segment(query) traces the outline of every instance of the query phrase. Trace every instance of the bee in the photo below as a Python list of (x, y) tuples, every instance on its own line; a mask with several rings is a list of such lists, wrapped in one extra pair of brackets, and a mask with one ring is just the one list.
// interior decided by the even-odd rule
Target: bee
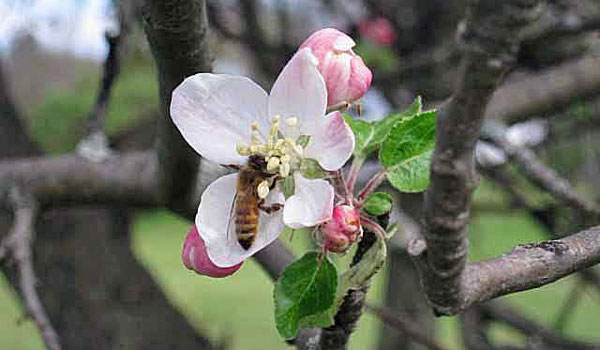
[[(263, 157), (253, 155), (249, 157), (247, 165), (243, 166), (239, 169), (236, 191), (229, 220), (234, 220), (236, 238), (238, 242), (243, 249), (248, 250), (254, 242), (258, 232), (260, 210), (270, 214), (281, 209), (283, 205), (279, 203), (266, 205), (264, 200), (259, 197), (257, 191), (258, 185), (263, 181), (268, 179), (271, 183), (271, 190), (275, 185), (277, 176), (266, 171), (267, 164)], [(227, 230), (229, 235), (229, 226)]]

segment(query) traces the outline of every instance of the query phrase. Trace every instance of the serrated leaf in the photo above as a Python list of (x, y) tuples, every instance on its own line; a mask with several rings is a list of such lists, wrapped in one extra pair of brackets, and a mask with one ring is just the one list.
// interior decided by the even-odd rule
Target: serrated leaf
[(310, 252), (295, 262), (288, 266), (276, 283), (274, 292), (275, 310), (275, 320), (277, 329), (283, 338), (290, 339), (295, 337), (300, 326), (308, 327), (319, 326), (324, 322), (313, 316), (329, 309), (335, 300), (338, 278), (335, 266), (325, 257), (319, 264), (318, 253)]
[(363, 209), (368, 213), (372, 215), (377, 216), (382, 215), (390, 211), (392, 206), (392, 199), (389, 193), (382, 192), (376, 192), (367, 197), (363, 205)]
[(303, 158), (300, 164), (300, 172), (305, 178), (310, 179), (320, 179), (328, 177), (329, 175), (319, 164), (316, 160), (308, 158)]
[(334, 317), (337, 313), (348, 291), (352, 289), (359, 289), (363, 287), (377, 271), (379, 271), (385, 262), (387, 252), (387, 248), (385, 244), (382, 240), (378, 239), (373, 245), (363, 256), (360, 262), (356, 265), (351, 267), (339, 276), (339, 280), (337, 289), (335, 299), (331, 307), (326, 310), (311, 317), (314, 322), (313, 326), (326, 327), (333, 325), (334, 321)]
[(401, 191), (406, 192), (416, 192), (423, 191), (427, 186), (429, 182), (429, 167), (431, 160), (432, 151), (435, 145), (435, 111), (427, 111), (403, 120), (396, 123), (391, 129), (388, 137), (382, 145), (379, 155), (379, 159), (388, 172), (388, 179), (392, 185)]
[(429, 184), (430, 178), (430, 166), (433, 150), (407, 160), (406, 161), (388, 169), (387, 173), (387, 177), (390, 183), (399, 191), (412, 193), (424, 191)]
[(417, 96), (412, 104), (404, 111), (400, 113), (390, 115), (383, 119), (376, 122), (368, 122), (353, 118), (347, 115), (345, 118), (355, 136), (355, 145), (354, 156), (364, 158), (378, 149), (387, 137), (393, 125), (403, 119), (411, 117), (421, 112), (422, 106), (421, 97)]

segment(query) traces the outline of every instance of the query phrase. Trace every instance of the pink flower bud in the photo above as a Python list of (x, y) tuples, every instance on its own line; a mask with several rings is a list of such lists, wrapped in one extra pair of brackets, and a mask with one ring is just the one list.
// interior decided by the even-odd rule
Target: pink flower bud
[(359, 213), (353, 207), (346, 205), (335, 206), (333, 210), (332, 218), (321, 226), (321, 231), (323, 235), (325, 248), (332, 252), (344, 252), (358, 239), (362, 231)]
[(220, 278), (228, 276), (236, 272), (242, 265), (242, 262), (234, 266), (223, 268), (216, 266), (208, 257), (205, 244), (199, 234), (195, 225), (194, 225), (185, 238), (182, 254), (182, 259), (185, 267), (201, 275), (205, 275), (211, 277)]
[(374, 43), (384, 46), (388, 46), (392, 44), (396, 39), (396, 34), (390, 22), (386, 19), (382, 17), (372, 20), (368, 20), (362, 21), (359, 25), (359, 31), (361, 36)]
[(372, 78), (372, 73), (366, 66), (361, 58), (353, 52), (352, 48), (356, 43), (347, 35), (333, 28), (326, 28), (313, 33), (299, 48), (309, 47), (313, 54), (319, 59), (318, 69), (323, 77), (326, 84), (328, 95), (328, 106), (333, 106), (344, 102), (351, 103), (361, 98), (370, 86)]

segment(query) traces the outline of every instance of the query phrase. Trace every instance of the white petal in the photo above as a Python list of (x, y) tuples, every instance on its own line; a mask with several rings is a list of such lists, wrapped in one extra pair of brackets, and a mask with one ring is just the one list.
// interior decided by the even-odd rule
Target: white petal
[[(297, 52), (284, 68), (274, 84), (269, 97), (269, 115), (272, 117), (276, 115), (280, 115), (285, 119), (293, 117), (297, 118), (299, 122), (297, 128), (303, 131), (305, 126), (309, 125), (325, 115), (327, 103), (327, 91), (323, 78), (317, 69), (318, 61), (316, 57), (312, 54), (310, 48), (303, 48)], [(287, 135), (285, 123), (282, 123), (282, 132)]]
[(218, 75), (207, 73), (199, 73), (185, 79), (173, 92), (170, 110), (173, 121), (187, 142), (202, 156), (214, 162), (221, 164), (243, 164), (246, 158), (239, 155), (236, 150), (236, 143), (242, 141), (248, 143), (250, 138), (252, 122), (257, 122), (263, 130), (268, 130), (267, 102), (268, 98), (266, 92), (259, 86), (247, 78), (238, 76)]
[(341, 168), (350, 157), (353, 151), (355, 143), (354, 135), (351, 129), (344, 119), (341, 113), (336, 111), (329, 114), (313, 124), (309, 133), (311, 135), (310, 142), (305, 151), (305, 156), (317, 160), (322, 167), (326, 170), (332, 171)]
[[(269, 215), (260, 210), (259, 219), (259, 226), (257, 236), (253, 244), (249, 250), (244, 250), (239, 244), (235, 233), (234, 212), (233, 203), (236, 191), (237, 174), (231, 174), (219, 178), (208, 186), (202, 196), (195, 223), (202, 238), (205, 242), (210, 260), (219, 267), (227, 267), (234, 266), (268, 245), (280, 235), (284, 228), (282, 209)], [(266, 200), (267, 204), (284, 203), (284, 196), (279, 190), (273, 189)], [(229, 233), (226, 231), (229, 226)]]
[(305, 178), (296, 172), (294, 175), (295, 183), (295, 194), (286, 200), (283, 212), (283, 219), (286, 225), (292, 228), (311, 227), (326, 221), (330, 219), (333, 211), (334, 195), (334, 189), (327, 181), (320, 179), (310, 180)]

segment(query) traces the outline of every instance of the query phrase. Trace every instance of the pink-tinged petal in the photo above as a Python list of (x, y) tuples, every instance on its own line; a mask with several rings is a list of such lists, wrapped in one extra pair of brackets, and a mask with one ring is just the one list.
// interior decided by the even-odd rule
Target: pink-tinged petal
[[(303, 131), (305, 126), (310, 124), (323, 117), (325, 114), (327, 104), (327, 91), (322, 77), (316, 67), (318, 62), (309, 49), (300, 49), (293, 57), (284, 68), (274, 84), (268, 99), (268, 108), (270, 116), (280, 115), (283, 119), (294, 117), (298, 119), (298, 128)], [(285, 122), (281, 124), (283, 133), (287, 135)]]
[(262, 130), (268, 130), (269, 122), (267, 111), (268, 96), (262, 88), (247, 78), (238, 76), (218, 75), (207, 73), (199, 73), (185, 79), (173, 92), (170, 108), (171, 116), (175, 124), (187, 142), (202, 156), (218, 164), (244, 164), (246, 158), (239, 155), (236, 150), (237, 143), (241, 141), (250, 142), (251, 122), (257, 122)]
[(329, 114), (314, 124), (309, 134), (311, 135), (310, 141), (305, 150), (305, 157), (317, 160), (323, 169), (330, 171), (336, 170), (342, 167), (350, 157), (354, 149), (355, 143), (354, 135), (351, 129), (344, 119), (341, 113), (336, 111)]
[(355, 101), (361, 98), (366, 92), (369, 88), (371, 84), (372, 80), (372, 73), (364, 63), (361, 57), (355, 55), (350, 62), (351, 70), (349, 82), (348, 87), (347, 97), (349, 101)]
[[(271, 214), (260, 211), (259, 218), (259, 225), (256, 238), (250, 249), (244, 250), (238, 243), (235, 231), (235, 209), (233, 205), (236, 192), (237, 174), (230, 174), (219, 178), (208, 186), (202, 195), (201, 200), (195, 222), (201, 237), (205, 242), (208, 256), (213, 263), (220, 267), (230, 267), (238, 264), (269, 244), (281, 234), (284, 228), (282, 209)], [(284, 203), (284, 195), (274, 188), (266, 199), (266, 205), (274, 203)]]
[(286, 200), (283, 212), (283, 219), (286, 225), (292, 228), (312, 227), (330, 219), (332, 214), (334, 198), (334, 189), (327, 181), (320, 179), (309, 180), (305, 178), (298, 173), (294, 173), (295, 187), (295, 193)]
[(352, 49), (356, 43), (347, 35), (336, 29), (330, 28), (326, 28), (313, 33), (299, 48), (310, 48), (319, 61), (318, 69), (325, 81), (328, 95), (327, 100), (328, 106), (334, 106), (344, 102), (351, 103), (359, 99), (367, 90), (370, 85), (372, 77), (371, 73), (359, 56), (354, 53)]
[(228, 276), (234, 273), (241, 268), (242, 263), (237, 264), (237, 265), (225, 268), (218, 267), (209, 259), (206, 247), (204, 242), (200, 236), (195, 225), (194, 225), (185, 238), (182, 254), (182, 259), (185, 267), (196, 272), (198, 274), (216, 278), (220, 278)]

